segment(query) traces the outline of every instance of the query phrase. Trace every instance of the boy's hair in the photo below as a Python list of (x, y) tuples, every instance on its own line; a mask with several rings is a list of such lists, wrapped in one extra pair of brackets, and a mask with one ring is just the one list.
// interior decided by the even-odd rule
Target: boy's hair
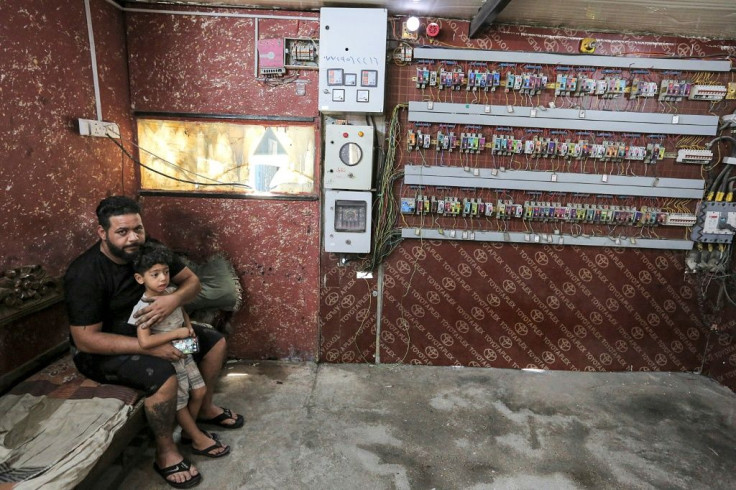
[(99, 204), (96, 210), (96, 214), (98, 219), (98, 223), (107, 231), (110, 226), (110, 217), (131, 214), (140, 214), (141, 209), (139, 204), (131, 198), (124, 196), (111, 196), (102, 200)]
[(172, 251), (160, 243), (147, 242), (140, 246), (138, 254), (133, 263), (133, 267), (135, 272), (142, 275), (155, 265), (160, 264), (171, 266), (174, 260), (174, 255)]

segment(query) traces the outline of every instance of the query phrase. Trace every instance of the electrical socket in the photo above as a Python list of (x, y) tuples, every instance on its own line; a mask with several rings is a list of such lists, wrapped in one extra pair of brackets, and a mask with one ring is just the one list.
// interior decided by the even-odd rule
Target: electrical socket
[(79, 134), (84, 136), (105, 137), (120, 138), (120, 132), (119, 127), (116, 123), (94, 120), (78, 118)]

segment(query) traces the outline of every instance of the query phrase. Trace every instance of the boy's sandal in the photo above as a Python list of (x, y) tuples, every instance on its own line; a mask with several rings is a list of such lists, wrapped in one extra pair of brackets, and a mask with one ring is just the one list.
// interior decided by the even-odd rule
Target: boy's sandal
[[(237, 417), (233, 416), (231, 410), (227, 408), (223, 408), (223, 412), (217, 416), (209, 419), (204, 419), (198, 418), (196, 422), (204, 424), (216, 425), (222, 428), (229, 429), (236, 429), (242, 427), (244, 424), (244, 419), (242, 415), (238, 414)], [(231, 424), (224, 423), (225, 421), (231, 419), (236, 421)]]
[(153, 463), (154, 470), (171, 486), (175, 488), (190, 488), (198, 485), (202, 480), (202, 475), (199, 473), (188, 480), (181, 482), (176, 482), (168, 479), (167, 477), (180, 472), (189, 471), (191, 465), (185, 458), (181, 461), (174, 465), (163, 468), (160, 468), (156, 462)]
[[(208, 437), (216, 441), (220, 441), (220, 436), (216, 433), (213, 432), (211, 433), (205, 430), (201, 431)], [(188, 445), (192, 444), (193, 440), (192, 438), (185, 436), (182, 434), (180, 441), (182, 445)]]
[[(218, 458), (226, 456), (230, 453), (230, 447), (224, 445), (220, 440), (216, 440), (214, 444), (204, 449), (200, 450), (192, 447), (191, 452), (192, 454), (204, 456), (211, 458)], [(224, 450), (218, 453), (212, 453), (212, 451), (219, 448), (224, 448)]]

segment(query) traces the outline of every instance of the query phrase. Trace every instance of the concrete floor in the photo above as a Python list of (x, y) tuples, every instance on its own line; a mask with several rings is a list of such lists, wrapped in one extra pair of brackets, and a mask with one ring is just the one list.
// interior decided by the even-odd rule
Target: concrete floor
[[(223, 440), (232, 445), (232, 454), (222, 459), (193, 458), (205, 478), (199, 488), (216, 489), (614, 489), (736, 489), (736, 394), (703, 376), (683, 373), (648, 373), (526, 372), (510, 370), (418, 366), (323, 365), (276, 362), (229, 362), (217, 390), (216, 401), (246, 415), (246, 425), (240, 430), (220, 431)], [(124, 490), (169, 488), (152, 469), (153, 450), (146, 437), (140, 448), (129, 448), (127, 474), (117, 487)]]

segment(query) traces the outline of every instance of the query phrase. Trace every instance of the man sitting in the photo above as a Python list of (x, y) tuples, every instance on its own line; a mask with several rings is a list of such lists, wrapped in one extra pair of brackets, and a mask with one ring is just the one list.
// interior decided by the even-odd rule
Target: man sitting
[[(145, 392), (144, 406), (149, 425), (153, 431), (156, 447), (155, 467), (170, 485), (179, 488), (194, 486), (203, 479), (197, 469), (182, 457), (173, 439), (178, 382), (172, 363), (185, 356), (171, 344), (144, 349), (139, 344), (136, 335), (137, 327), (148, 328), (170, 315), (175, 309), (195, 298), (201, 287), (196, 275), (177, 259), (171, 268), (171, 280), (178, 288), (174, 293), (157, 297), (139, 313), (137, 326), (126, 323), (131, 312), (143, 293), (143, 286), (136, 282), (131, 263), (146, 238), (138, 204), (132, 199), (121, 196), (112, 196), (101, 201), (97, 209), (99, 241), (71, 263), (64, 278), (67, 310), (69, 316), (73, 359), (78, 370), (89, 378), (102, 383), (120, 384)], [(195, 358), (207, 387), (197, 422), (216, 425), (222, 428), (239, 428), (245, 423), (242, 416), (213, 404), (213, 388), (226, 356), (226, 340), (216, 330), (195, 325), (194, 330), (199, 339), (200, 349)]]

